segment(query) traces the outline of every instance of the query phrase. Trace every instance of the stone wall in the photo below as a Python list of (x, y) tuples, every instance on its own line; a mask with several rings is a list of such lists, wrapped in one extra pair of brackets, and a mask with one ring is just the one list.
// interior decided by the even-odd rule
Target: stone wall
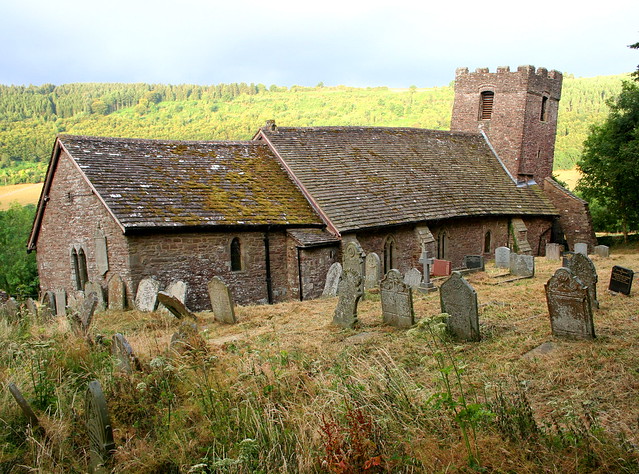
[(578, 242), (588, 243), (589, 251), (592, 251), (597, 242), (587, 202), (577, 197), (561, 186), (551, 178), (547, 178), (544, 182), (544, 191), (546, 195), (551, 201), (560, 214), (559, 222), (570, 250), (574, 249), (574, 244)]

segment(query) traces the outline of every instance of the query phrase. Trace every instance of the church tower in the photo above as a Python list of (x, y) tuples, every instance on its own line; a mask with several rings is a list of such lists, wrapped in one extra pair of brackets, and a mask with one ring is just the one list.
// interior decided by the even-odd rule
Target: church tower
[(540, 184), (552, 174), (558, 110), (562, 84), (562, 74), (558, 71), (539, 68), (535, 70), (534, 66), (520, 66), (514, 73), (507, 67), (501, 67), (493, 74), (486, 68), (480, 68), (470, 74), (467, 68), (457, 68), (455, 83), (455, 96), (451, 124), (451, 131), (477, 132), (479, 130), (485, 132), (495, 151), (515, 180), (519, 182), (528, 182), (533, 179)]

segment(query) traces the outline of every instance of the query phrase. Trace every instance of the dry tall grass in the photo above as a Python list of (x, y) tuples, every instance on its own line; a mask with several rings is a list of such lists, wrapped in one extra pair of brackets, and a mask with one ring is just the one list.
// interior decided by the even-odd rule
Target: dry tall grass
[[(144, 370), (125, 376), (114, 371), (107, 344), (90, 345), (73, 335), (64, 319), (49, 323), (0, 324), (0, 381), (15, 381), (40, 416), (47, 435), (25, 431), (25, 420), (7, 390), (0, 392), (0, 472), (80, 472), (86, 469), (88, 442), (82, 420), (84, 391), (89, 380), (99, 379), (107, 396), (117, 447), (111, 468), (116, 472), (464, 472), (476, 469), (497, 472), (638, 472), (639, 376), (638, 372), (639, 322), (635, 288), (630, 297), (610, 294), (606, 289), (613, 264), (639, 269), (639, 253), (617, 249), (609, 259), (592, 258), (599, 272), (598, 294), (601, 308), (595, 314), (596, 339), (588, 342), (552, 338), (543, 287), (560, 263), (538, 258), (535, 278), (494, 286), (490, 271), (466, 276), (478, 293), (482, 341), (478, 343), (441, 342), (427, 332), (398, 330), (382, 325), (379, 295), (369, 294), (359, 307), (360, 326), (357, 330), (340, 329), (331, 324), (336, 298), (237, 308), (238, 325), (219, 325), (208, 312), (198, 314), (205, 346), (179, 356), (168, 349), (180, 321), (161, 313), (107, 312), (97, 315), (91, 332), (107, 341), (116, 332), (124, 333), (142, 363)], [(438, 294), (415, 295), (415, 315), (423, 320), (440, 312)], [(554, 348), (544, 356), (531, 351), (548, 341)], [(448, 373), (452, 382), (448, 388), (442, 383)], [(460, 369), (459, 384), (452, 376)]]
[(30, 184), (24, 184), (0, 186), (0, 210), (7, 210), (15, 201), (21, 205), (37, 204), (43, 184), (42, 183)]

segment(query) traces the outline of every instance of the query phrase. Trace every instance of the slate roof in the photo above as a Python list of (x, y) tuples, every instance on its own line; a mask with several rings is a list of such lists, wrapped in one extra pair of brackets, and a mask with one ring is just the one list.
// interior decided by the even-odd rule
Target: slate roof
[(391, 225), (460, 217), (510, 215), (557, 215), (557, 212), (538, 185), (518, 187), (495, 156), (485, 138), (481, 134), (408, 128), (332, 127), (292, 128), (271, 126), (262, 128), (256, 136), (257, 140), (266, 139), (300, 182), (340, 232)]
[(62, 135), (58, 139), (125, 230), (138, 228), (197, 227), (248, 225), (320, 226), (324, 224), (267, 146), (256, 142), (167, 141), (75, 136)]

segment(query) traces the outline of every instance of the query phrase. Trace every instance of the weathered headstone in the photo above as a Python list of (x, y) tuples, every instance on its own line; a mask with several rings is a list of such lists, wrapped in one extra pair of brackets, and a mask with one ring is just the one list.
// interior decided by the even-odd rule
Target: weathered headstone
[(514, 253), (510, 253), (510, 272), (512, 275), (524, 277), (533, 277), (535, 272), (535, 265), (534, 256), (530, 255), (523, 255)]
[(158, 294), (158, 299), (161, 304), (172, 314), (179, 319), (181, 319), (184, 317), (189, 317), (193, 319), (197, 319), (196, 315), (189, 310), (186, 306), (179, 298), (164, 291), (160, 291)]
[(361, 277), (360, 281), (361, 288), (363, 296), (364, 284), (364, 278), (365, 270), (364, 265), (365, 253), (360, 245), (357, 241), (351, 241), (346, 244), (346, 246), (344, 250), (342, 266), (343, 268), (343, 272), (349, 270), (356, 273)]
[(109, 269), (107, 246), (106, 236), (102, 230), (98, 228), (94, 235), (95, 255), (95, 259), (96, 267), (100, 276), (105, 275)]
[(92, 293), (86, 297), (83, 302), (81, 308), (72, 312), (70, 318), (73, 330), (78, 334), (83, 336), (87, 336), (98, 303), (98, 298), (95, 293)]
[(555, 243), (547, 243), (546, 246), (546, 250), (545, 255), (547, 260), (560, 260), (561, 258), (561, 254), (562, 248), (561, 244)]
[(91, 293), (95, 293), (98, 301), (96, 311), (100, 312), (106, 310), (106, 304), (104, 292), (103, 288), (99, 282), (90, 281), (85, 284), (85, 294), (87, 295)]
[(55, 306), (56, 316), (66, 316), (66, 293), (64, 289), (56, 289), (55, 292)]
[(495, 266), (499, 268), (510, 268), (510, 256), (511, 250), (507, 247), (499, 247), (495, 249)]
[(79, 311), (83, 304), (85, 297), (84, 291), (79, 290), (70, 291), (67, 295), (67, 308), (72, 311)]
[(609, 256), (609, 247), (605, 245), (598, 245), (594, 247), (594, 251), (597, 256), (604, 258), (608, 258)]
[(380, 257), (376, 253), (372, 252), (366, 255), (365, 262), (365, 277), (364, 286), (366, 290), (369, 290), (377, 287), (379, 283), (380, 279), (380, 272), (381, 264)]
[(422, 282), (422, 274), (417, 268), (411, 268), (405, 275), (403, 281), (405, 284), (412, 288), (418, 288)]
[(426, 250), (422, 250), (422, 253), (419, 261), (423, 266), (423, 274), (422, 272), (423, 279), (420, 288), (428, 291), (434, 288), (434, 284), (430, 281), (431, 268), (433, 264), (434, 259), (428, 257), (428, 253)]
[(6, 319), (10, 322), (14, 322), (18, 320), (19, 316), (19, 306), (15, 298), (11, 297), (5, 302), (0, 305), (0, 316)]
[(546, 297), (550, 318), (552, 334), (559, 337), (582, 338), (595, 338), (595, 333), (591, 306), (587, 287), (567, 268), (561, 266), (548, 281), (545, 286)]
[(352, 270), (344, 270), (341, 277), (338, 287), (338, 293), (339, 299), (334, 314), (333, 323), (343, 327), (353, 328), (357, 322), (357, 308), (359, 301), (363, 294), (361, 282), (362, 278), (360, 274)]
[(28, 312), (32, 317), (37, 319), (38, 317), (38, 306), (35, 301), (31, 298), (28, 298), (26, 301), (25, 306)]
[(588, 254), (588, 244), (586, 243), (579, 242), (574, 244), (574, 252), (577, 253), (587, 256)]
[(156, 309), (157, 301), (157, 296), (160, 286), (159, 281), (154, 278), (145, 278), (140, 281), (136, 295), (135, 302), (136, 307), (139, 311), (148, 312), (154, 311)]
[(591, 308), (594, 310), (599, 308), (599, 303), (597, 299), (597, 290), (596, 286), (598, 281), (598, 277), (595, 266), (590, 258), (580, 253), (576, 253), (570, 261), (568, 267), (572, 272), (583, 284), (587, 286), (590, 299)]
[(609, 286), (609, 290), (615, 292), (624, 294), (629, 295), (630, 293), (634, 276), (634, 271), (630, 269), (619, 266), (613, 266), (610, 279)]
[(237, 322), (234, 310), (234, 302), (230, 290), (222, 280), (218, 277), (214, 277), (208, 284), (208, 291), (213, 313), (216, 320), (224, 323), (233, 324)]
[(326, 279), (325, 286), (322, 295), (324, 297), (333, 297), (337, 295), (338, 284), (341, 277), (342, 271), (342, 265), (338, 262), (334, 262), (330, 267), (327, 274)]
[(90, 457), (90, 472), (109, 472), (106, 468), (115, 450), (115, 446), (112, 429), (105, 398), (98, 381), (94, 380), (89, 383), (85, 398), (85, 421), (89, 436), (90, 446), (89, 445)]
[(23, 396), (21, 392), (17, 386), (13, 383), (9, 383), (8, 388), (10, 392), (20, 407), (23, 413), (27, 418), (32, 427), (39, 426), (39, 420), (37, 416), (34, 412), (29, 404)]
[(125, 309), (126, 303), (126, 294), (125, 285), (122, 279), (119, 274), (115, 274), (109, 279), (108, 286), (108, 306), (109, 310), (122, 311)]
[(205, 350), (207, 346), (205, 341), (199, 332), (196, 324), (192, 322), (184, 322), (172, 336), (170, 344), (170, 349), (180, 354), (184, 354), (191, 351), (198, 350)]
[(446, 260), (438, 259), (434, 259), (432, 267), (432, 276), (447, 276), (451, 275), (452, 271), (452, 262)]
[(480, 336), (477, 294), (470, 284), (463, 278), (459, 272), (454, 272), (440, 287), (440, 299), (441, 311), (449, 315), (447, 322), (448, 329), (454, 337), (468, 341), (480, 341)]
[(397, 327), (404, 328), (410, 328), (414, 323), (414, 316), (411, 286), (403, 282), (401, 273), (397, 270), (391, 269), (382, 280), (380, 284), (381, 301), (383, 321), (387, 324)]
[(140, 365), (139, 361), (135, 355), (132, 348), (124, 336), (119, 333), (115, 333), (112, 338), (111, 351), (112, 355), (116, 360), (116, 366), (121, 372), (132, 373), (133, 370), (140, 370)]
[(43, 293), (41, 299), (41, 303), (49, 308), (52, 312), (55, 311), (56, 306), (55, 293), (52, 291), (48, 290)]
[(464, 267), (468, 269), (476, 269), (484, 272), (485, 266), (484, 257), (481, 255), (465, 255), (463, 263)]
[[(184, 305), (186, 298), (188, 287), (186, 283), (178, 280), (173, 280), (169, 284), (163, 292), (176, 298), (180, 302)], [(162, 312), (168, 312), (171, 310), (164, 305), (160, 305), (159, 310)], [(159, 293), (158, 296), (159, 299)]]

